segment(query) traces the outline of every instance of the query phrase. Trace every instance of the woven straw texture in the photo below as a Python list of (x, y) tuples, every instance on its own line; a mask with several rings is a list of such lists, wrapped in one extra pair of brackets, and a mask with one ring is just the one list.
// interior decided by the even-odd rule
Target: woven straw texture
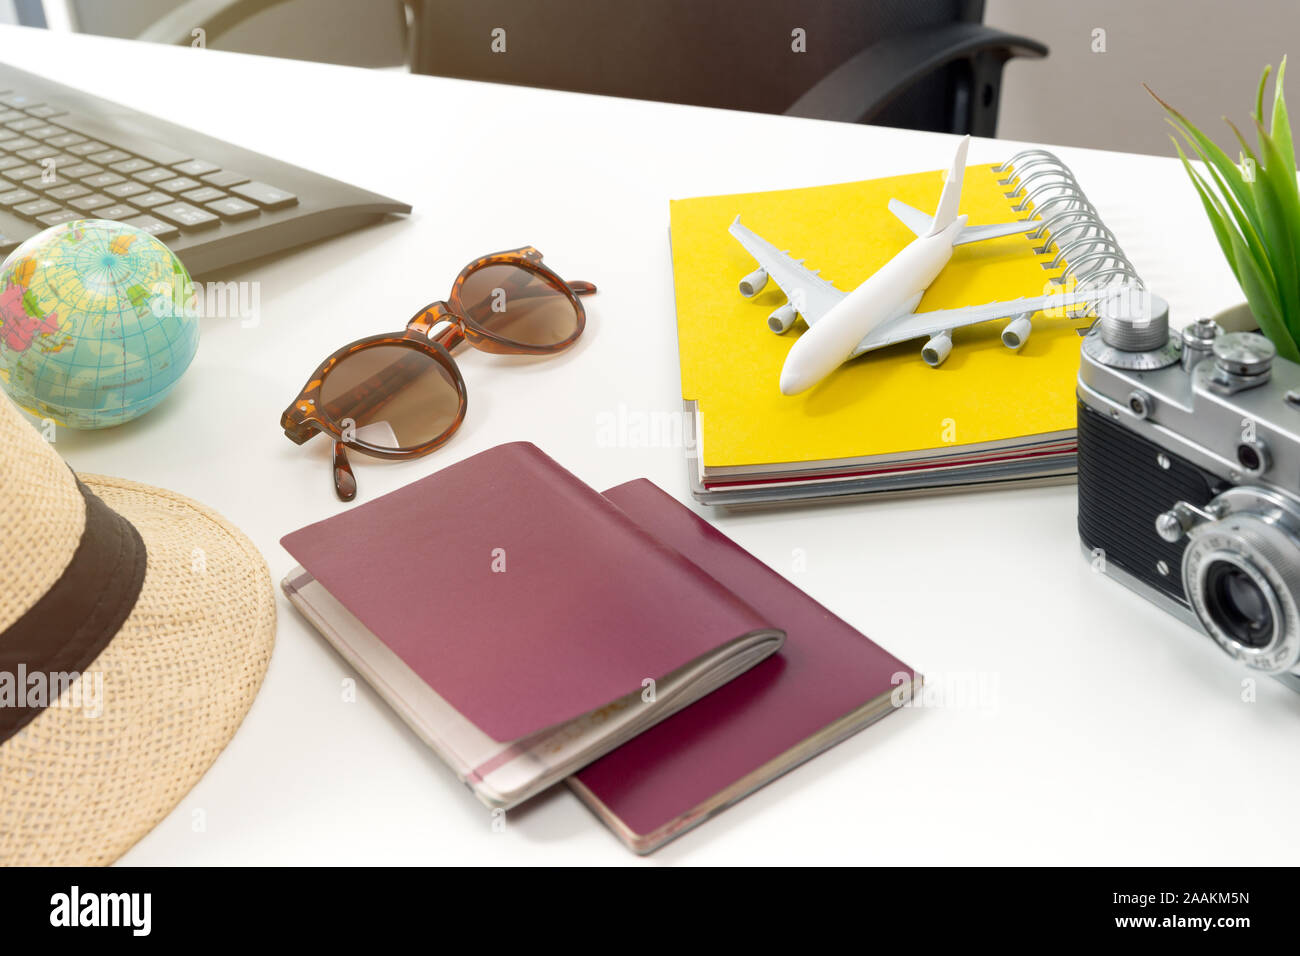
[(0, 633), (5, 630), (37, 601), (63, 573), (79, 543), (85, 523), (85, 504), (71, 471), (36, 429), (24, 420), (6, 396), (0, 395), (0, 453), (5, 457), (0, 469), (0, 527), (5, 533), (4, 547), (0, 549)]
[[(275, 633), (275, 602), (266, 563), (246, 536), (214, 512), (181, 496), (120, 479), (82, 475), (82, 480), (107, 504), (136, 525), (148, 548), (147, 574), (137, 604), (119, 632), (84, 673), (81, 682), (103, 676), (102, 714), (94, 716), (83, 707), (63, 706), (79, 692), (76, 686), (0, 747), (0, 864), (92, 865), (112, 862), (177, 806), (228, 743), (252, 703), (270, 659)], [(44, 510), (58, 503), (34, 497), (21, 507), (38, 509), (37, 527), (48, 528), (43, 546), (53, 546), (65, 566), (71, 554), (62, 537), (79, 538), (80, 525), (46, 516)], [(23, 576), (34, 561), (43, 575), (60, 561), (37, 552), (0, 558), (4, 574)], [(47, 445), (41, 458), (58, 466), (44, 469), (40, 477), (57, 485), (62, 464)], [(13, 602), (8, 581), (3, 588), (6, 614)], [(79, 504), (75, 521), (84, 523), (84, 509)], [(6, 484), (14, 475), (5, 462)], [(12, 520), (0, 509), (0, 520)]]

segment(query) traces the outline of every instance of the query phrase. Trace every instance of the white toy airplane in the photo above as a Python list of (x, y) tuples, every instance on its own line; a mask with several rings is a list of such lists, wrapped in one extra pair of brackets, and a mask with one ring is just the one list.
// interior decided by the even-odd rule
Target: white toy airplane
[(918, 313), (914, 311), (926, 290), (951, 259), (955, 245), (1029, 232), (1042, 226), (1039, 221), (967, 226), (967, 215), (957, 215), (969, 137), (961, 139), (933, 218), (893, 198), (887, 208), (918, 236), (884, 266), (847, 294), (742, 225), (738, 216), (728, 230), (759, 263), (760, 268), (741, 280), (739, 287), (745, 298), (759, 293), (770, 275), (789, 301), (769, 315), (768, 326), (779, 335), (788, 330), (797, 315), (802, 315), (809, 328), (793, 345), (781, 370), (780, 391), (793, 396), (813, 386), (846, 360), (872, 350), (914, 338), (929, 337), (921, 354), (932, 368), (943, 362), (951, 350), (952, 329), (1004, 317), (1015, 317), (1002, 332), (1002, 342), (1012, 350), (1022, 347), (1032, 330), (1030, 315), (1040, 310), (1073, 305), (1097, 298), (1097, 292), (1072, 292), (989, 303), (985, 305)]

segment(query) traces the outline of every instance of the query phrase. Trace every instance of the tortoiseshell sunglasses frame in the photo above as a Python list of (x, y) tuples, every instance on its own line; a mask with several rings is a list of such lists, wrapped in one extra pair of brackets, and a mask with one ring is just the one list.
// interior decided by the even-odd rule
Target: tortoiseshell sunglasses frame
[[(281, 424), (287, 437), (300, 446), (320, 431), (334, 439), (333, 469), (336, 492), (343, 501), (353, 500), (357, 487), (344, 447), (380, 459), (407, 460), (425, 456), (445, 444), (462, 425), (468, 404), (465, 382), (451, 352), (464, 342), (482, 351), (499, 354), (553, 354), (569, 348), (585, 330), (586, 313), (578, 297), (595, 293), (596, 285), (585, 281), (566, 281), (544, 264), (542, 253), (531, 245), (486, 255), (469, 263), (458, 275), (446, 300), (435, 301), (418, 310), (401, 331), (360, 338), (334, 352), (317, 367), (295, 400), (281, 415)], [(322, 386), (330, 371), (344, 359), (366, 349), (382, 345), (406, 347), (427, 353), (447, 372), (458, 393), (457, 415), (447, 429), (427, 442), (405, 449), (382, 448), (356, 438), (343, 424), (333, 420), (323, 409)], [(576, 314), (575, 332), (560, 342), (542, 346), (517, 342), (493, 332), (470, 317), (459, 295), (467, 279), (478, 270), (491, 265), (510, 265), (540, 275), (568, 298)], [(449, 324), (434, 339), (429, 334), (443, 321)]]

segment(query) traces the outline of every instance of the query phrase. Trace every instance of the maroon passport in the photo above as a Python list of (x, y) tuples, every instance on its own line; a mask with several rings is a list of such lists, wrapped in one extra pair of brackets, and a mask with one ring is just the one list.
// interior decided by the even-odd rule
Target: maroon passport
[(632, 519), (752, 606), (763, 618), (788, 633), (783, 650), (577, 773), (569, 782), (582, 799), (636, 852), (649, 852), (909, 700), (920, 676), (649, 481), (636, 479), (603, 494)]
[(777, 651), (785, 636), (744, 600), (528, 442), (493, 447), (362, 506), (288, 534), (281, 543), (301, 564), (282, 584), (289, 598), (491, 808), (514, 806)]

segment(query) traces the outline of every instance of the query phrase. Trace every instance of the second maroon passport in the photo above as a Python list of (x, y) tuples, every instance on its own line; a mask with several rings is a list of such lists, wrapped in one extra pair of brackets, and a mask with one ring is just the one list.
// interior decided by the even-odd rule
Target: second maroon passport
[(650, 482), (637, 479), (603, 493), (627, 515), (748, 603), (764, 618), (788, 633), (782, 650), (697, 702), (584, 768), (569, 781), (572, 787), (632, 850), (650, 852), (787, 771), (908, 702), (920, 678), (907, 666)]

